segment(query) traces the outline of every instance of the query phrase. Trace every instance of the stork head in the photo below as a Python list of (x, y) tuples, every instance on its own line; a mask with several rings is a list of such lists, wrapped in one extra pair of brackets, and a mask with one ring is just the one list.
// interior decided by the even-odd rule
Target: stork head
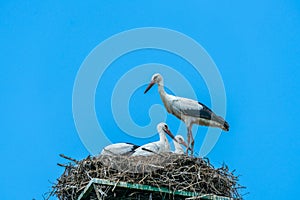
[(157, 73), (153, 75), (151, 79), (151, 81), (148, 86), (144, 92), (144, 94), (148, 92), (148, 90), (150, 90), (152, 86), (156, 83), (156, 84), (161, 85), (163, 84), (163, 77), (158, 73)]
[(187, 148), (190, 149), (184, 139), (181, 135), (176, 135), (175, 138), (176, 139), (178, 143), (183, 145)]
[(157, 130), (159, 133), (163, 131), (164, 133), (168, 134), (171, 138), (177, 142), (178, 142), (177, 140), (174, 136), (169, 129), (167, 124), (163, 122), (159, 123), (157, 126)]

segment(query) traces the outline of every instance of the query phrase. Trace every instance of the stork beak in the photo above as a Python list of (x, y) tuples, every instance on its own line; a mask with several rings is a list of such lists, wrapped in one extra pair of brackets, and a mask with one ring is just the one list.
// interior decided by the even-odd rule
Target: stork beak
[(178, 142), (174, 136), (169, 129), (164, 129), (164, 132), (168, 134), (174, 141)]
[(191, 149), (184, 140), (181, 144), (185, 146), (187, 149), (191, 150)]
[(148, 86), (144, 92), (145, 95), (151, 88), (155, 83), (154, 81), (151, 81)]

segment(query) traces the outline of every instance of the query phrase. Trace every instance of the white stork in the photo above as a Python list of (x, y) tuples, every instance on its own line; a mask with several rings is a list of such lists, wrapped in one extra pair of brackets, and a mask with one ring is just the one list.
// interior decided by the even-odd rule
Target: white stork
[[(227, 131), (229, 130), (229, 124), (221, 117), (216, 115), (213, 111), (203, 104), (194, 100), (181, 97), (174, 96), (166, 93), (164, 89), (164, 84), (163, 77), (157, 73), (152, 76), (150, 83), (144, 92), (145, 94), (155, 83), (158, 84), (158, 89), (159, 93), (164, 105), (167, 110), (167, 112), (172, 114), (184, 122), (187, 128), (188, 136), (188, 145), (191, 145), (191, 153), (193, 156), (194, 146), (194, 141), (192, 133), (192, 125), (195, 124), (206, 126), (217, 127)], [(187, 151), (188, 153), (188, 148)]]
[(170, 150), (170, 148), (168, 144), (168, 141), (165, 134), (167, 133), (172, 139), (176, 141), (175, 137), (174, 136), (170, 131), (166, 123), (162, 122), (157, 125), (157, 130), (159, 134), (159, 141), (154, 142), (143, 145), (136, 149), (132, 156), (148, 156), (165, 152), (169, 152)]
[(101, 153), (101, 155), (105, 155), (114, 156), (120, 155), (124, 156), (124, 155), (128, 156), (132, 154), (136, 149), (140, 147), (140, 146), (132, 144), (133, 143), (117, 143), (109, 145), (105, 147), (104, 147)]
[(184, 154), (184, 151), (181, 145), (184, 145), (187, 149), (189, 148), (184, 139), (181, 135), (177, 135), (175, 136), (176, 140), (177, 141), (173, 140), (173, 141), (175, 149), (174, 153), (177, 154)]

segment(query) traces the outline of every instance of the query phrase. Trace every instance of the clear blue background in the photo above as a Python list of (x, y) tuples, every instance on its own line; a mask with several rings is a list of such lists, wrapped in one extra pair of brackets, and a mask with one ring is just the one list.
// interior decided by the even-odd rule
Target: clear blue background
[[(139, 1), (92, 1), (88, 3), (69, 1), (0, 1), (0, 26), (1, 62), (0, 85), (1, 160), (0, 189), (1, 199), (42, 199), (42, 195), (50, 189), (51, 185), (62, 172), (62, 168), (56, 166), (56, 162), (65, 162), (57, 154), (63, 153), (81, 160), (89, 154), (81, 142), (76, 131), (72, 116), (72, 90), (75, 77), (82, 62), (91, 50), (102, 41), (114, 34), (128, 29), (147, 26), (165, 27), (179, 31), (193, 38), (205, 48), (218, 66), (225, 84), (227, 95), (227, 118), (231, 126), (230, 132), (222, 135), (216, 146), (208, 156), (216, 166), (225, 161), (231, 169), (237, 169), (237, 174), (241, 174), (240, 183), (247, 187), (245, 199), (282, 199), (286, 198), (297, 199), (299, 191), (300, 164), (299, 153), (300, 138), (299, 133), (299, 113), (300, 31), (300, 5), (298, 1), (269, 0), (263, 1), (254, 0), (249, 2), (237, 1), (164, 1), (143, 2)], [(195, 87), (196, 92), (203, 93), (203, 98), (199, 100), (209, 105), (209, 96), (202, 87)], [(149, 94), (149, 98), (159, 98), (156, 89)], [(156, 62), (160, 59), (160, 54), (154, 51)], [(112, 132), (118, 133), (117, 127), (111, 127)], [(135, 57), (130, 57), (128, 63), (135, 61)], [(113, 73), (107, 76), (116, 79)], [(133, 107), (132, 113), (138, 113)], [(148, 62), (150, 57), (144, 56)]]

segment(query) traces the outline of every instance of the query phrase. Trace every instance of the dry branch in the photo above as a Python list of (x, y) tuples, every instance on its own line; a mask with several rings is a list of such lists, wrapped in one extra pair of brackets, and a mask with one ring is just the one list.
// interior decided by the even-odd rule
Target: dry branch
[(226, 165), (219, 168), (214, 168), (210, 163), (208, 159), (194, 158), (183, 155), (169, 153), (167, 154), (150, 156), (146, 157), (105, 156), (93, 157), (88, 157), (80, 161), (64, 156), (63, 157), (75, 163), (69, 163), (61, 166), (66, 167), (64, 172), (53, 187), (55, 195), (61, 200), (77, 199), (77, 198), (91, 179), (96, 178), (106, 179), (112, 181), (120, 181), (143, 184), (158, 187), (164, 187), (173, 190), (181, 190), (206, 194), (214, 194), (229, 197), (236, 199), (243, 199), (237, 190), (243, 187), (238, 184), (238, 177), (231, 173)]

